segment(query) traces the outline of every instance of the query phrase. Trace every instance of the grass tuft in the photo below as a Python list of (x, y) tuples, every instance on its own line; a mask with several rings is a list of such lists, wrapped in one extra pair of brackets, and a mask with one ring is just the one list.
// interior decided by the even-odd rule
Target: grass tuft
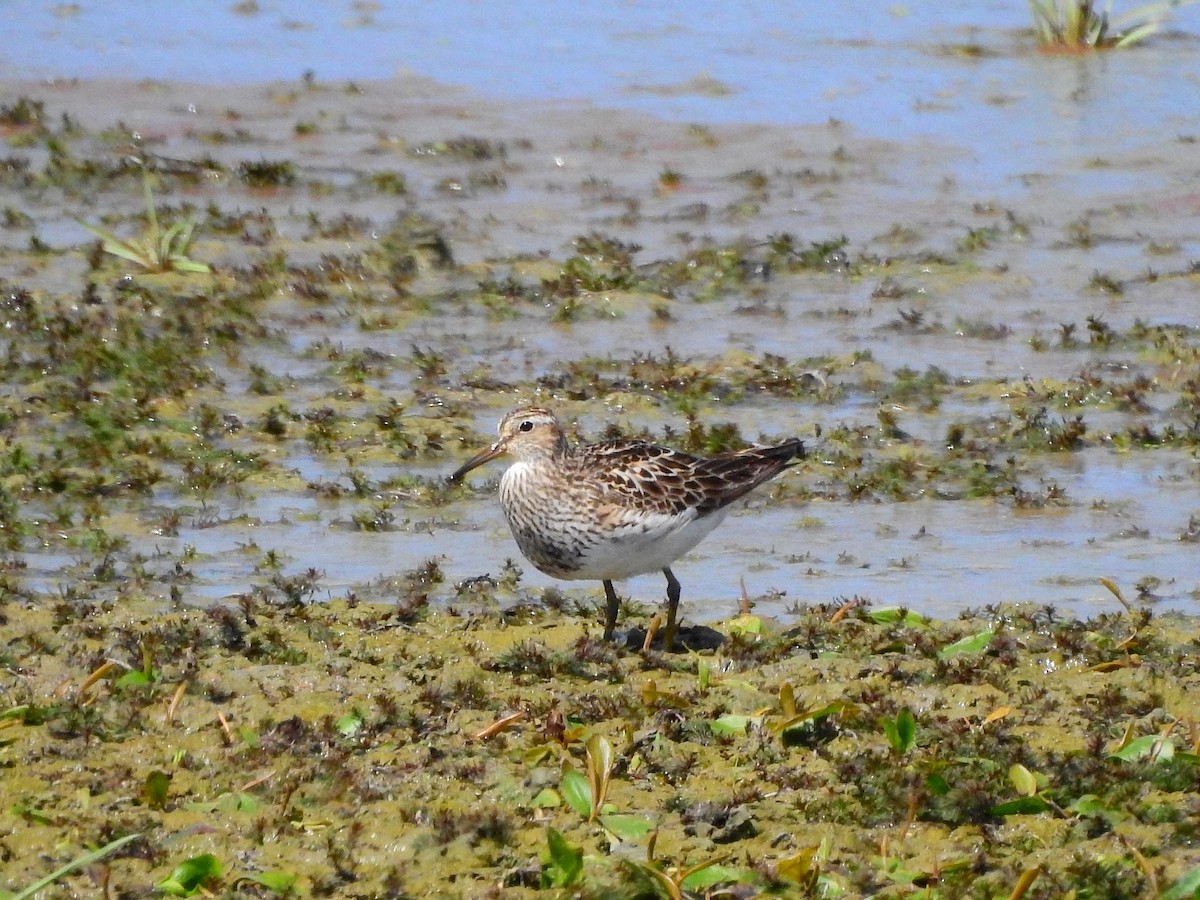
[(183, 219), (165, 228), (161, 228), (156, 212), (148, 173), (143, 173), (143, 187), (146, 209), (147, 228), (140, 239), (124, 240), (104, 229), (77, 219), (78, 223), (101, 239), (104, 252), (137, 264), (149, 272), (210, 273), (211, 269), (207, 264), (190, 259), (187, 255), (196, 223), (194, 219), (189, 218)]
[(1194, 0), (1163, 0), (1138, 7), (1123, 15), (1112, 19), (1112, 0), (1028, 0), (1038, 43), (1045, 51), (1078, 52), (1126, 47), (1139, 43), (1158, 31), (1173, 10)]

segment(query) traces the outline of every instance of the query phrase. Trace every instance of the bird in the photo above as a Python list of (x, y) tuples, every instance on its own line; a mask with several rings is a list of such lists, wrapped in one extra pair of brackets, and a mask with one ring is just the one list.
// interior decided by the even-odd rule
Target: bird
[(520, 552), (541, 572), (563, 580), (601, 580), (606, 600), (603, 639), (612, 641), (620, 605), (612, 581), (661, 570), (667, 581), (668, 610), (662, 645), (669, 650), (674, 644), (681, 587), (670, 566), (716, 528), (726, 516), (732, 503), (806, 456), (803, 441), (796, 438), (774, 446), (752, 447), (703, 458), (640, 440), (614, 440), (574, 445), (569, 442), (557, 416), (547, 408), (530, 405), (508, 412), (497, 426), (498, 440), (465, 461), (447, 480), (459, 484), (467, 473), (505, 454), (514, 459), (499, 481), (499, 500)]

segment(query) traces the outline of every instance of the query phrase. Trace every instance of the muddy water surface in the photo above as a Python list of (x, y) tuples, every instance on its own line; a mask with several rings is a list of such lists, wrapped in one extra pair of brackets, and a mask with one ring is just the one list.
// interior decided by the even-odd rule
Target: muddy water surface
[[(1193, 610), (1200, 579), (1193, 540), (1200, 490), (1194, 444), (1166, 441), (1152, 449), (1122, 436), (1143, 428), (1194, 427), (1178, 393), (1194, 378), (1200, 205), (1188, 191), (1196, 172), (1194, 144), (1180, 132), (1146, 134), (1143, 148), (1090, 155), (1029, 178), (1015, 197), (979, 192), (947, 175), (961, 151), (953, 143), (880, 141), (839, 123), (810, 127), (687, 125), (587, 107), (493, 103), (427, 82), (410, 80), (351, 87), (341, 84), (239, 88), (94, 82), (7, 85), (8, 102), (30, 95), (102, 140), (79, 144), (109, 165), (140, 152), (164, 167), (201, 156), (233, 170), (247, 160), (290, 160), (301, 176), (290, 186), (254, 190), (214, 169), (163, 200), (271, 216), (276, 230), (268, 245), (295, 267), (321, 271), (322, 259), (373, 251), (403, 210), (429, 213), (441, 226), (459, 272), (429, 267), (415, 284), (425, 308), (393, 303), (361, 271), (324, 290), (334, 306), (321, 312), (285, 277), (264, 312), (274, 336), (251, 359), (279, 380), (275, 400), (235, 401), (236, 412), (253, 418), (276, 401), (298, 410), (325, 403), (340, 390), (328, 350), (379, 354), (370, 396), (398, 399), (411, 414), (451, 398), (470, 412), (465, 431), (435, 454), (406, 463), (347, 445), (332, 455), (294, 438), (272, 441), (266, 454), (280, 479), (188, 506), (174, 535), (127, 533), (132, 551), (152, 557), (193, 553), (191, 592), (210, 599), (238, 593), (264, 574), (247, 544), (324, 572), (332, 594), (439, 559), (452, 582), (496, 571), (514, 552), (494, 503), (482, 494), (434, 510), (408, 509), (403, 496), (379, 494), (390, 515), (381, 532), (364, 535), (351, 523), (367, 498), (313, 497), (313, 482), (339, 482), (352, 467), (379, 485), (397, 473), (434, 480), (483, 441), (503, 409), (531, 397), (552, 404), (591, 437), (609, 425), (662, 437), (686, 429), (686, 409), (706, 423), (734, 423), (747, 440), (799, 435), (810, 441), (812, 461), (787, 479), (787, 493), (808, 499), (781, 507), (759, 497), (680, 565), (689, 616), (703, 621), (729, 613), (744, 585), (779, 615), (791, 604), (855, 596), (947, 616), (981, 602), (1037, 600), (1087, 614), (1112, 608), (1101, 575), (1162, 606)], [(934, 454), (955, 425), (995, 432), (1018, 409), (1042, 412), (1046, 430), (1082, 415), (1087, 434), (1060, 452), (1018, 453), (1021, 491), (1056, 491), (1053, 504), (1017, 509), (1005, 494), (968, 500), (962, 487), (921, 483), (922, 460), (897, 492), (846, 494), (846, 448), (828, 444), (831, 430), (861, 430), (867, 456)], [(31, 220), (2, 234), (23, 284), (55, 295), (79, 283), (85, 234), (71, 217), (136, 210), (137, 189), (103, 180), (80, 189), (50, 185), (8, 194)], [(679, 287), (585, 289), (567, 302), (544, 290), (527, 303), (498, 310), (461, 294), (484, 279), (538, 285), (558, 276), (576, 235), (610, 234), (632, 249), (633, 272), (648, 275), (680, 259)], [(822, 377), (822, 390), (772, 390), (737, 374), (749, 362), (774, 357)], [(193, 254), (229, 272), (263, 259), (262, 241), (219, 239), (200, 228)], [(629, 376), (632, 366), (671, 354), (681, 360), (683, 383), (703, 372), (711, 387), (671, 393)], [(799, 251), (825, 241), (833, 248), (800, 272), (770, 257), (770, 241), (790, 233)], [(247, 394), (250, 358), (220, 366), (225, 402)], [(893, 378), (905, 370), (945, 382), (933, 395), (901, 396)], [(27, 548), (30, 577), (51, 586), (63, 556)], [(1177, 330), (1181, 352), (1132, 337), (1129, 332), (1157, 325)], [(346, 238), (322, 237), (312, 223), (350, 215), (356, 223)], [(366, 179), (383, 171), (403, 174), (402, 195), (374, 191)], [(442, 358), (444, 371), (430, 382), (409, 357), (416, 350)], [(1079, 180), (1096, 171), (1128, 190), (1076, 192)], [(50, 260), (20, 260), (31, 234), (59, 250)], [(45, 144), (19, 147), (34, 172), (53, 163)], [(701, 253), (708, 247), (739, 257), (725, 274)], [(649, 578), (629, 586), (638, 599), (654, 600), (660, 585)], [(378, 404), (367, 399), (346, 412), (369, 417)], [(1142, 378), (1135, 402), (1120, 394)], [(529, 569), (526, 585), (552, 583)], [(154, 502), (179, 503), (171, 488)]]

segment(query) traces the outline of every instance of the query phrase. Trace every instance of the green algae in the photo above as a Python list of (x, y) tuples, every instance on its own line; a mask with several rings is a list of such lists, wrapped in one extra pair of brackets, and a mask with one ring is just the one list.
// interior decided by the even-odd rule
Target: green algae
[[(240, 880), (280, 871), (296, 877), (297, 891), (318, 896), (536, 893), (549, 827), (584, 853), (576, 889), (592, 897), (634, 891), (624, 860), (660, 866), (669, 873), (720, 855), (730, 877), (756, 892), (791, 884), (792, 859), (820, 846), (820, 883), (858, 894), (898, 888), (901, 871), (943, 896), (1005, 896), (1026, 867), (1043, 867), (1033, 896), (1124, 888), (1142, 894), (1150, 883), (1130, 848), (1151, 859), (1160, 886), (1188, 872), (1200, 783), (1194, 696), (1200, 681), (1194, 622), (1182, 618), (1121, 614), (1085, 622), (1058, 619), (1051, 610), (997, 608), (952, 622), (873, 621), (866, 610), (802, 609), (785, 631), (732, 638), (715, 651), (672, 658), (634, 653), (596, 642), (594, 622), (547, 611), (529, 597), (526, 615), (425, 613), (343, 600), (300, 606), (283, 595), (238, 609), (163, 608), (151, 599), (57, 608), (46, 600), (5, 602), (0, 636), (6, 661), (1, 746), (7, 801), (0, 817), (12, 890), (94, 845), (140, 832), (103, 863), (105, 881), (119, 893), (144, 893), (185, 859), (211, 852), (223, 865), (214, 888), (237, 894)], [(655, 837), (618, 839), (601, 817), (580, 816), (561, 800), (560, 772), (587, 770), (587, 740), (609, 742), (606, 807), (648, 822)], [(1004, 815), (1004, 804), (1020, 796), (1007, 775), (1015, 764), (1034, 774), (1053, 803), (1040, 812)], [(1171, 746), (1171, 757), (1121, 755), (1120, 748), (1148, 735)], [(987, 628), (995, 637), (966, 654), (954, 642)], [(907, 712), (909, 736), (900, 746), (884, 726)], [(742, 719), (736, 732), (709, 727), (723, 717)], [(157, 799), (140, 785), (159, 778)], [(138, 685), (120, 675), (146, 671)]]

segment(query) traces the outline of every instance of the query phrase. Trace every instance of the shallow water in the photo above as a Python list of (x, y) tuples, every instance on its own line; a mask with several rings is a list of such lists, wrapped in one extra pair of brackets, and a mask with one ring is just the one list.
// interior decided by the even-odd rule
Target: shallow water
[[(249, 15), (218, 8), (199, 28), (162, 1), (115, 9), (14, 2), (0, 28), (21, 35), (0, 63), (6, 97), (37, 89), (97, 129), (122, 121), (168, 157), (211, 152), (231, 165), (248, 156), (289, 157), (335, 189), (248, 197), (227, 183), (195, 186), (191, 202), (270, 208), (297, 264), (349, 248), (305, 239), (308, 210), (327, 218), (349, 211), (386, 228), (399, 203), (361, 190), (350, 204), (343, 193), (365, 169), (403, 167), (414, 203), (445, 220), (460, 264), (563, 258), (573, 235), (608, 230), (642, 246), (639, 263), (677, 256), (694, 242), (756, 241), (787, 231), (810, 241), (846, 235), (852, 256), (889, 257), (897, 225), (913, 231), (920, 247), (952, 255), (970, 229), (996, 230), (963, 269), (905, 267), (899, 301), (872, 295), (889, 270), (768, 279), (711, 302), (669, 301), (669, 321), (617, 295), (590, 298), (596, 317), (561, 326), (531, 314), (509, 322), (440, 309), (392, 332), (363, 330), (354, 316), (310, 323), (301, 302), (276, 309), (281, 339), (256, 359), (271, 372), (290, 376), (289, 403), (317, 405), (329, 390), (325, 362), (304, 352), (319, 342), (404, 358), (413, 346), (436, 350), (465, 370), (527, 386), (571, 360), (662, 355), (668, 347), (700, 363), (738, 352), (806, 360), (865, 354), (882, 373), (935, 366), (975, 388), (930, 411), (910, 408), (858, 386), (853, 368), (838, 375), (844, 392), (821, 404), (754, 397), (702, 409), (704, 419), (735, 422), (747, 437), (801, 434), (820, 456), (816, 430), (873, 423), (881, 406), (893, 408), (912, 442), (937, 443), (951, 424), (1004, 414), (1024, 383), (1069, 382), (1091, 367), (1168, 381), (1180, 373), (1117, 349), (1055, 346), (1060, 325), (1098, 316), (1119, 331), (1139, 322), (1196, 325), (1197, 281), (1180, 275), (1200, 254), (1200, 197), (1195, 188), (1195, 142), (1200, 132), (1200, 7), (1180, 9), (1171, 32), (1134, 51), (1075, 58), (1030, 53), (1024, 5), (982, 2), (953, 7), (842, 6), (837, 17), (771, 5), (578, 5), (554, 20), (519, 4), (499, 19), (487, 4), (377, 9), (310, 3), (302, 13), (283, 3)], [(742, 577), (762, 612), (782, 616), (791, 604), (859, 595), (944, 616), (983, 602), (1038, 600), (1084, 615), (1113, 607), (1098, 577), (1112, 577), (1132, 598), (1142, 580), (1146, 601), (1195, 613), (1200, 584), (1195, 545), (1178, 540), (1200, 508), (1200, 463), (1184, 451), (1119, 452), (1101, 448), (1027, 461), (1029, 486), (1060, 484), (1070, 500), (1064, 507), (1025, 513), (993, 502), (827, 503), (741, 510), (678, 567), (688, 616), (709, 619), (734, 610)], [(372, 499), (315, 500), (301, 485), (319, 479), (344, 482), (347, 464), (313, 456), (296, 440), (277, 451), (297, 485), (188, 507), (177, 537), (132, 533), (131, 548), (165, 565), (194, 547), (192, 592), (215, 600), (269, 579), (260, 552), (272, 548), (290, 565), (320, 567), (322, 590), (335, 595), (440, 559), (451, 581), (493, 572), (516, 553), (494, 501), (476, 496), (430, 514), (387, 496), (397, 522), (383, 534), (355, 532), (347, 522)], [(459, 163), (416, 164), (395, 149), (467, 133), (509, 143), (503, 190), (448, 193), (440, 183)], [(632, 429), (683, 425), (653, 397), (631, 396), (571, 408), (588, 434), (614, 421)], [(58, 248), (87, 239), (56, 195), (31, 201), (40, 239)], [(69, 555), (28, 553), (30, 579), (51, 588), (74, 563)], [(195, 135), (225, 124), (224, 111), (235, 108), (250, 137), (244, 146), (207, 145)], [(82, 263), (65, 258), (60, 269), (29, 267), (30, 285), (73, 291)], [(480, 444), (513, 395), (475, 390)], [(256, 82), (297, 77), (312, 69), (318, 88), (283, 101)], [(396, 363), (374, 385), (387, 397), (413, 394), (414, 369)], [(1099, 405), (1085, 409), (1089, 429), (1119, 431), (1140, 417)], [(401, 472), (431, 476), (452, 470), (446, 466), (362, 463), (372, 482)], [(227, 243), (205, 248), (219, 265), (245, 264), (253, 251)], [(736, 173), (757, 169), (772, 186), (751, 202)], [(1103, 295), (1086, 286), (1097, 271), (1127, 282), (1124, 294)], [(661, 578), (647, 575), (627, 587), (641, 601), (657, 600)], [(677, 194), (653, 190), (667, 167), (686, 175)], [(56, 80), (75, 78), (162, 79), (156, 86)], [(343, 78), (365, 81), (361, 95), (319, 89)], [(295, 122), (340, 122), (297, 142)], [(223, 372), (231, 393), (245, 393), (246, 371)], [(1160, 422), (1170, 397), (1157, 396), (1143, 419)], [(6, 229), (0, 244), (18, 250), (30, 235)], [(902, 328), (901, 311), (920, 311), (923, 328)], [(1149, 268), (1175, 274), (1158, 282), (1141, 280)], [(680, 123), (704, 123), (712, 145)], [(526, 585), (552, 584), (526, 565)], [(28, 150), (36, 168), (46, 164), (42, 148)], [(114, 192), (95, 203), (130, 203)]]
[[(1033, 511), (1014, 510), (995, 503), (956, 503), (934, 500), (905, 503), (812, 503), (801, 509), (752, 508), (736, 513), (674, 569), (682, 584), (684, 614), (703, 620), (735, 615), (743, 581), (758, 613), (785, 619), (794, 603), (819, 603), (861, 597), (882, 605), (903, 605), (932, 616), (951, 617), (965, 609), (994, 603), (1029, 602), (1052, 604), (1067, 613), (1080, 616), (1121, 609), (1115, 599), (1097, 580), (1111, 577), (1132, 601), (1138, 594), (1132, 585), (1148, 576), (1159, 580), (1141, 599), (1158, 607), (1195, 611), (1200, 589), (1194, 546), (1179, 541), (1200, 504), (1200, 468), (1195, 460), (1182, 457), (1113, 459), (1099, 453), (1096, 459), (1073, 460), (1069, 468), (1048, 467), (1043, 479), (1060, 485), (1074, 501), (1070, 507)], [(470, 558), (477, 554), (498, 561), (515, 551), (498, 509), (462, 509), (463, 521), (491, 539), (491, 546), (456, 534), (451, 557)], [(642, 603), (657, 604), (663, 595), (662, 577), (656, 574), (631, 580), (623, 590)], [(525, 565), (528, 586), (555, 584)], [(599, 585), (588, 585), (593, 600), (600, 602)]]
[[(713, 123), (819, 124), (834, 118), (876, 136), (908, 141), (928, 135), (959, 144), (965, 151), (952, 168), (976, 189), (1019, 192), (1021, 176), (1054, 172), (1061, 188), (1083, 193), (1153, 189), (1154, 175), (1080, 169), (1081, 159), (1140, 148), (1148, 134), (1174, 135), (1196, 129), (1200, 67), (1196, 47), (1200, 7), (1175, 9), (1164, 38), (1131, 52), (1090, 57), (1047, 57), (1025, 52), (1030, 24), (1025, 4), (984, 0), (958, 4), (881, 4), (859, 0), (839, 5), (835, 16), (823, 7), (769, 3), (575, 4), (548, 16), (540, 3), (509, 3), (501, 14), (488, 3), (365, 5), (278, 3), (245, 14), (227, 4), (188, 18), (167, 0), (124, 5), (57, 5), (17, 0), (7, 4), (4, 29), (24, 39), (9, 41), (0, 77), (150, 78), (201, 83), (249, 83), (296, 78), (306, 70), (323, 79), (377, 80), (411, 72), (509, 100), (582, 100), (682, 121)], [(1137, 4), (1117, 4), (1117, 16)]]

